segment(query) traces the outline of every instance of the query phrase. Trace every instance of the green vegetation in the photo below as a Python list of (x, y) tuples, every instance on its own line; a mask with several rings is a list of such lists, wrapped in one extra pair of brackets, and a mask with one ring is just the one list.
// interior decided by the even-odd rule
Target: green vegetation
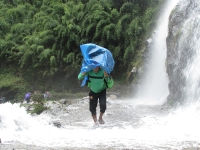
[(32, 114), (36, 113), (38, 115), (42, 113), (43, 111), (49, 109), (42, 104), (40, 103), (36, 103), (38, 104), (34, 104), (34, 110), (30, 113)]
[(150, 30), (155, 25), (155, 21), (159, 6), (164, 0), (58, 0), (0, 0), (0, 74), (1, 79), (0, 84), (0, 90), (7, 88), (10, 92), (14, 90), (22, 100), (22, 93), (25, 94), (25, 91), (32, 91), (36, 89), (44, 90), (65, 91), (74, 92), (80, 84), (77, 80), (77, 76), (80, 70), (82, 62), (82, 57), (79, 46), (86, 43), (94, 43), (107, 48), (112, 52), (116, 63), (112, 76), (116, 79), (125, 79), (128, 72), (134, 67), (138, 68), (141, 64), (144, 47), (144, 41)]
[(36, 113), (37, 115), (40, 114), (45, 110), (49, 109), (49, 108), (45, 106), (45, 100), (43, 99), (43, 95), (39, 94), (34, 94), (32, 97), (33, 104), (28, 107), (34, 106), (33, 107), (35, 108), (31, 111), (31, 115), (32, 114)]

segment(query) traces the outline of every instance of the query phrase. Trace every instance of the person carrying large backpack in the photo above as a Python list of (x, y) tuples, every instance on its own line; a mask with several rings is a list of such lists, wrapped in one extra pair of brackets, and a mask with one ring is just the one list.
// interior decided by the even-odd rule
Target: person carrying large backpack
[[(89, 109), (91, 113), (95, 124), (103, 124), (105, 123), (103, 119), (103, 114), (105, 113), (106, 109), (106, 90), (107, 88), (111, 88), (113, 86), (114, 82), (111, 76), (109, 76), (107, 72), (102, 69), (99, 66), (88, 72), (83, 72), (78, 75), (78, 79), (81, 80), (85, 78), (87, 75), (88, 79), (88, 84), (86, 85), (90, 88), (89, 97)], [(98, 120), (97, 119), (97, 114), (96, 110), (97, 106), (99, 100), (100, 108), (100, 114)]]

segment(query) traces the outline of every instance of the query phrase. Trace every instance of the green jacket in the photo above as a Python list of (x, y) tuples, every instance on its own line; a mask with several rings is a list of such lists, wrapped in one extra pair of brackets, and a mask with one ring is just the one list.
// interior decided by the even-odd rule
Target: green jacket
[(96, 73), (92, 70), (88, 72), (83, 76), (81, 72), (78, 76), (79, 81), (80, 80), (84, 79), (85, 76), (88, 76), (89, 78), (88, 86), (94, 93), (98, 93), (107, 88), (111, 88), (112, 87), (114, 82), (112, 78), (110, 77), (104, 77), (104, 70), (101, 69)]

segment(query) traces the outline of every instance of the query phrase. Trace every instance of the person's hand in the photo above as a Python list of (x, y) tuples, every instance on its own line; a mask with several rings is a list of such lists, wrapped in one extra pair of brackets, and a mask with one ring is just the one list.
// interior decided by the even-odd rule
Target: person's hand
[(104, 77), (108, 77), (109, 76), (107, 72), (104, 70)]
[(83, 71), (82, 76), (85, 76), (86, 74), (86, 72), (84, 72)]

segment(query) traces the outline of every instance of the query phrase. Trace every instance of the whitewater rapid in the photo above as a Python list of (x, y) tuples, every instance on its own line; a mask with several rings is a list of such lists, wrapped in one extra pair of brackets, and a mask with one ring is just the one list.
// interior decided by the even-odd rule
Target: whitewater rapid
[[(150, 106), (129, 104), (129, 101), (123, 100), (113, 100), (108, 103), (108, 111), (104, 117), (106, 124), (104, 125), (95, 126), (88, 111), (87, 115), (86, 112), (88, 109), (88, 102), (79, 102), (59, 109), (69, 111), (61, 115), (59, 112), (53, 114), (60, 117), (53, 117), (53, 115), (49, 113), (45, 113), (37, 116), (28, 115), (25, 109), (18, 104), (13, 104), (8, 103), (0, 105), (0, 116), (1, 120), (0, 125), (0, 137), (2, 141), (2, 144), (13, 144), (16, 142), (31, 145), (53, 148), (72, 148), (77, 147), (85, 149), (89, 148), (96, 149), (105, 149), (109, 148), (114, 149), (132, 149), (136, 148), (141, 149), (170, 149), (195, 148), (200, 147), (200, 133), (199, 129), (200, 123), (199, 119), (200, 115), (199, 107), (192, 106), (185, 108), (180, 108), (173, 111), (170, 111), (160, 106)], [(53, 125), (54, 120), (61, 122), (62, 126), (59, 128)]]

